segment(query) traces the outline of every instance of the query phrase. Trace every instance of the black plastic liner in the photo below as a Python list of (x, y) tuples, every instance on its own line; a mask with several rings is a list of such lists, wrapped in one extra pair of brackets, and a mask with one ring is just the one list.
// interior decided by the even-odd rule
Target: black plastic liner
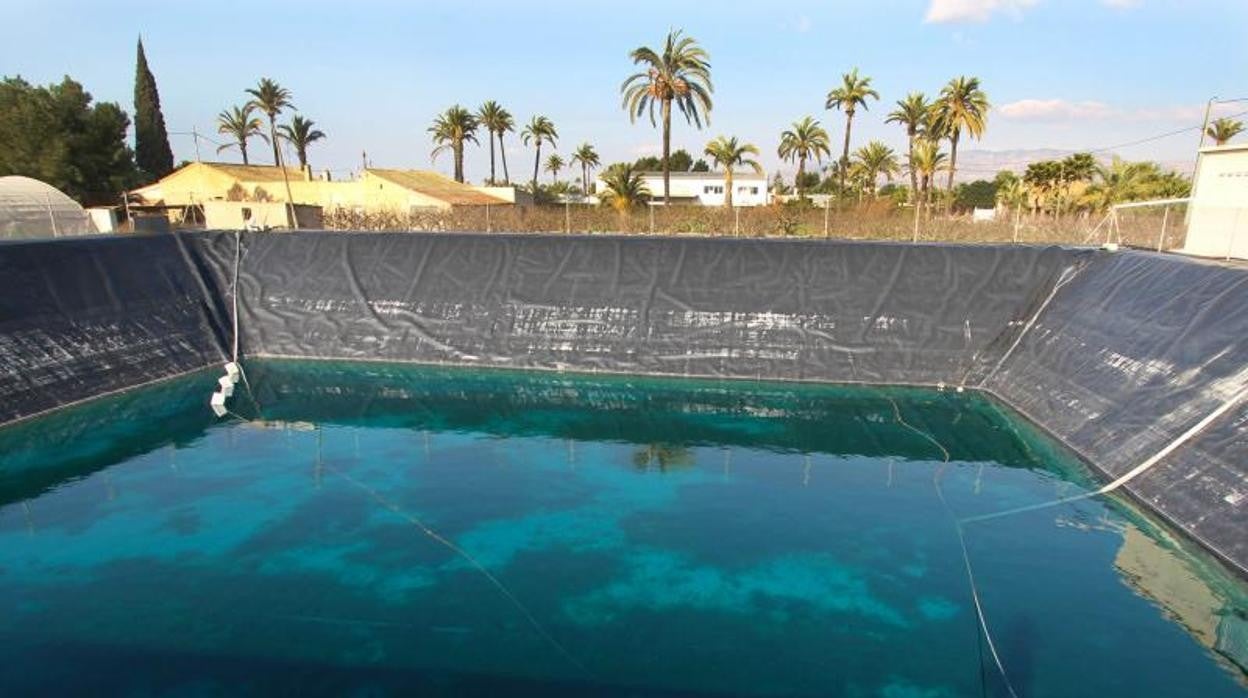
[[(235, 246), (241, 244), (239, 341), (244, 356), (421, 362), (552, 370), (983, 388), (1062, 439), (1110, 479), (1122, 475), (1162, 450), (1248, 385), (1248, 270), (1164, 255), (1055, 248), (724, 239), (395, 233), (203, 234), (181, 236), (0, 245), (0, 396), (0, 422), (218, 362), (229, 354)], [(1240, 404), (1123, 488), (1248, 575), (1248, 405)]]
[[(1111, 478), (1122, 476), (1166, 447), (1248, 386), (1248, 269), (1139, 251), (1098, 256), (1056, 295), (1002, 367), (984, 386), (1055, 434)], [(1128, 491), (1231, 560), (1243, 571), (1248, 560), (1248, 399), (1127, 486)]]
[[(484, 235), (306, 233), (248, 237), (240, 274), (242, 345), (248, 355), (437, 362), (508, 367), (727, 377), (929, 385), (957, 383), (995, 363), (1028, 311), (1062, 272), (1089, 253), (1056, 248), (866, 244), (837, 242)], [(228, 287), (234, 256), (233, 235), (207, 236), (204, 251), (222, 287)]]
[(223, 329), (219, 312), (210, 306), (219, 295), (204, 286), (205, 276), (192, 267), (192, 251), (177, 237), (168, 235), (147, 237), (95, 238), (0, 244), (0, 424), (92, 397), (185, 373), (224, 360)]

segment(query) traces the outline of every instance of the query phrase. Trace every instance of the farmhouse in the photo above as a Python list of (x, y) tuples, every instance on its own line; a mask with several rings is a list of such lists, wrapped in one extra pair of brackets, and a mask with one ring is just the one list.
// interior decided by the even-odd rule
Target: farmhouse
[(215, 201), (270, 203), (292, 203), (327, 210), (348, 209), (366, 212), (391, 212), (407, 214), (414, 210), (445, 210), (465, 206), (510, 205), (511, 201), (497, 194), (450, 179), (432, 171), (366, 168), (357, 179), (340, 181), (314, 178), (308, 170), (267, 166), (202, 162), (189, 164), (173, 172), (157, 182), (131, 192), (131, 202), (138, 206), (160, 207), (192, 217), (202, 214), (205, 203)]
[[(671, 172), (669, 196), (673, 205), (724, 206), (726, 181), (723, 172)], [(743, 207), (763, 206), (768, 203), (767, 179), (765, 174), (757, 174), (750, 172), (734, 172), (732, 202), (734, 206)], [(641, 177), (650, 193), (651, 202), (663, 203), (663, 172), (643, 172)], [(597, 190), (602, 191), (606, 186), (600, 178), (597, 183)]]

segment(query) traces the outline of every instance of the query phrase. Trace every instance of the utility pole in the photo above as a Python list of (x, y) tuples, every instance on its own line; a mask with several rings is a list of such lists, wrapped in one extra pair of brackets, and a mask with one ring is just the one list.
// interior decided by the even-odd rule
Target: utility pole
[(193, 125), (192, 131), (192, 135), (195, 147), (196, 157), (196, 163), (201, 162), (200, 150), (199, 145), (199, 135), (197, 131), (197, 127)]

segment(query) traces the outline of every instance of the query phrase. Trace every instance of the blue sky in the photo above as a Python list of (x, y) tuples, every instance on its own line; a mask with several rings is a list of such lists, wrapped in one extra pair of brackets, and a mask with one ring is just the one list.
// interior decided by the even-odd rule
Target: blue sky
[[(979, 75), (994, 106), (985, 138), (971, 149), (1102, 148), (1197, 124), (1209, 97), (1248, 97), (1248, 0), (878, 0), (874, 2), (600, 2), (399, 2), (344, 1), (172, 3), (5, 0), (6, 40), (0, 44), (0, 72), (45, 84), (69, 73), (97, 97), (132, 107), (135, 38), (142, 33), (170, 130), (215, 133), (215, 114), (244, 99), (243, 89), (267, 75), (292, 89), (296, 106), (329, 135), (311, 151), (312, 166), (345, 172), (358, 166), (362, 149), (377, 166), (430, 167), (427, 126), (434, 114), (455, 102), (474, 107), (487, 98), (499, 100), (522, 122), (537, 112), (557, 123), (562, 154), (584, 141), (593, 142), (607, 163), (658, 151), (659, 134), (645, 122), (631, 124), (619, 105), (618, 85), (632, 70), (626, 53), (640, 44), (658, 44), (669, 27), (683, 28), (711, 51), (716, 102), (710, 127), (700, 132), (680, 121), (675, 127), (674, 146), (697, 151), (715, 134), (736, 135), (761, 147), (768, 170), (780, 165), (775, 154), (779, 131), (807, 113), (823, 121), (838, 143), (844, 117), (823, 109), (824, 97), (843, 72), (856, 66), (872, 78), (883, 99), (855, 121), (855, 144), (879, 137), (900, 150), (905, 144), (900, 128), (882, 123), (893, 102), (912, 89), (931, 93), (958, 74)], [(1197, 133), (1119, 149), (1130, 159), (1190, 160)], [(514, 179), (532, 167), (532, 155), (512, 136), (508, 157)], [(482, 147), (468, 153), (467, 176), (476, 181), (487, 174), (488, 155)], [(194, 158), (192, 138), (171, 136), (176, 158)], [(434, 168), (449, 172), (450, 158), (439, 158)], [(1248, 110), (1246, 102), (1225, 107), (1226, 113)]]

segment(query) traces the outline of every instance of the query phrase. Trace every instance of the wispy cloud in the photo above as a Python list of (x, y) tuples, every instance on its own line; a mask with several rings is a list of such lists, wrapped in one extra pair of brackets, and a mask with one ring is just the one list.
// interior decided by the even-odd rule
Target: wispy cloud
[(987, 22), (994, 14), (1005, 13), (1018, 18), (1023, 10), (1037, 4), (1040, 0), (931, 0), (925, 18), (925, 22), (932, 23)]
[[(1003, 14), (1020, 20), (1024, 10), (1039, 4), (1040, 0), (930, 0), (924, 22), (931, 23), (987, 22), (996, 14)], [(1117, 9), (1129, 9), (1140, 5), (1143, 0), (1095, 0), (1098, 4)]]
[[(1128, 108), (1117, 107), (1098, 101), (1072, 101), (1058, 98), (1050, 99), (1032, 99), (1019, 100), (1001, 105), (995, 111), (1004, 118), (1018, 121), (1047, 122), (1099, 120), (1114, 120), (1136, 122), (1199, 122), (1203, 115), (1204, 106), (1200, 105), (1166, 105)], [(1215, 115), (1220, 111), (1215, 109)]]
[(1117, 112), (1107, 104), (1096, 101), (1088, 101), (1074, 102), (1061, 99), (1024, 99), (1002, 105), (996, 110), (1003, 116), (1011, 119), (1031, 121), (1056, 121), (1076, 119), (1102, 119), (1114, 117)]

